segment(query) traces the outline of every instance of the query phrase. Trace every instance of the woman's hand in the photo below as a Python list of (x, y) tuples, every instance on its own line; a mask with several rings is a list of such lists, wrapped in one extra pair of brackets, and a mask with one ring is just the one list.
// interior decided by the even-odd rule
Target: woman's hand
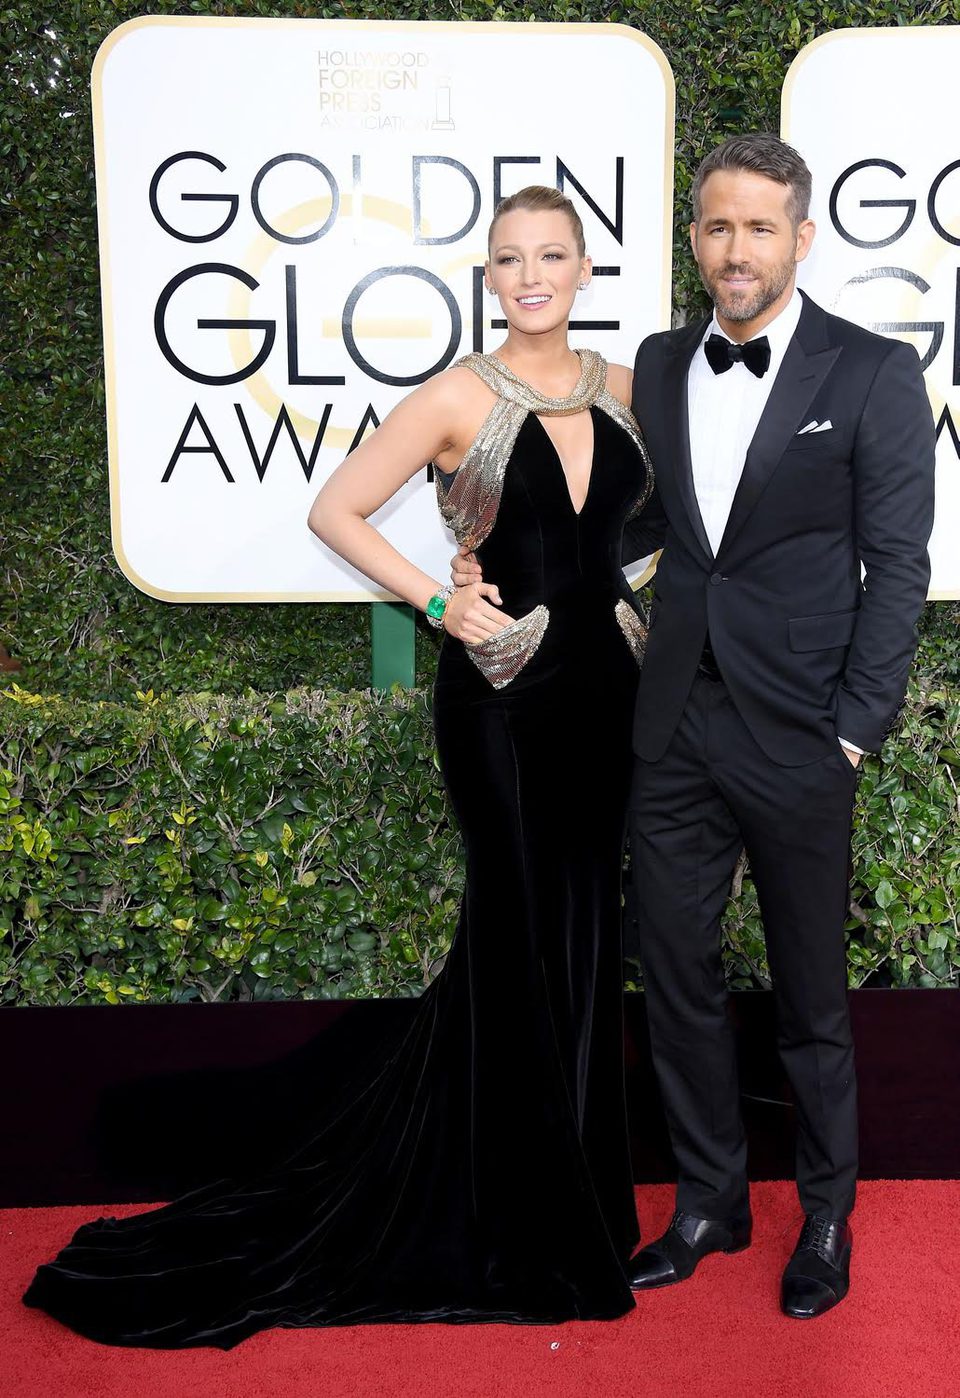
[(461, 547), (451, 561), (451, 577), (454, 586), (459, 589), (482, 581), (482, 571), (475, 554)]
[(475, 645), (489, 639), (514, 620), (497, 609), (502, 605), (496, 585), (481, 582), (459, 587), (448, 602), (443, 617), (443, 627), (453, 636), (468, 644)]

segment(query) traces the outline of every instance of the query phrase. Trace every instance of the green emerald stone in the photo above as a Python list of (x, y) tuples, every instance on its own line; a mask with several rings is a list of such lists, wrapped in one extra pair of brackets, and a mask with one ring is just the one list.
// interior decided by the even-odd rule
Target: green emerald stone
[(426, 608), (426, 615), (435, 619), (439, 619), (443, 617), (446, 607), (446, 601), (441, 595), (437, 594), (432, 597), (429, 601)]

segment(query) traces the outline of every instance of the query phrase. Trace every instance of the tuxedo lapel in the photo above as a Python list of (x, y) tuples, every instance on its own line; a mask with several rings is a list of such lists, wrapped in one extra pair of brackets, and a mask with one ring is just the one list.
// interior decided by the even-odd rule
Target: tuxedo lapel
[(694, 487), (689, 430), (687, 379), (690, 363), (703, 337), (708, 323), (706, 319), (677, 333), (675, 339), (668, 344), (664, 368), (664, 393), (663, 410), (671, 449), (670, 458), (676, 465), (675, 480), (693, 535), (708, 560), (712, 561), (713, 553), (705, 530)]
[(749, 448), (717, 555), (718, 560), (729, 547), (767, 486), (793, 436), (802, 424), (808, 406), (841, 353), (840, 347), (831, 345), (826, 316), (815, 303), (804, 297), (804, 304), (797, 330), (790, 342)]

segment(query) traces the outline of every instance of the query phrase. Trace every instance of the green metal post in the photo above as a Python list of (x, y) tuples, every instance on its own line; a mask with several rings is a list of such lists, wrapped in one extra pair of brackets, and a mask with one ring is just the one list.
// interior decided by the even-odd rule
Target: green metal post
[(415, 685), (415, 629), (413, 608), (406, 604), (375, 602), (371, 604), (371, 668), (373, 689), (389, 690), (394, 683), (409, 688)]

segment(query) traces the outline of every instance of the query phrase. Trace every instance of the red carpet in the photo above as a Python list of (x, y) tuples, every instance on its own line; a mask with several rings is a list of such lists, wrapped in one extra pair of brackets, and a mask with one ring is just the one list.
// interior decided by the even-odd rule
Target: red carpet
[[(321, 1331), (275, 1331), (254, 1337), (229, 1353), (207, 1350), (164, 1352), (108, 1349), (84, 1340), (18, 1302), (36, 1263), (51, 1256), (79, 1223), (99, 1212), (91, 1207), (0, 1211), (2, 1261), (0, 1391), (23, 1398), (371, 1398), (641, 1398), (957, 1398), (960, 1393), (960, 1182), (868, 1182), (861, 1185), (855, 1220), (854, 1274), (850, 1295), (841, 1307), (816, 1322), (790, 1322), (777, 1311), (777, 1282), (800, 1222), (793, 1187), (782, 1182), (754, 1185), (754, 1247), (738, 1256), (709, 1258), (687, 1284), (641, 1297), (637, 1310), (620, 1321), (543, 1327), (483, 1326), (375, 1326)], [(649, 1185), (637, 1192), (645, 1237), (654, 1237), (669, 1219), (672, 1189)]]

